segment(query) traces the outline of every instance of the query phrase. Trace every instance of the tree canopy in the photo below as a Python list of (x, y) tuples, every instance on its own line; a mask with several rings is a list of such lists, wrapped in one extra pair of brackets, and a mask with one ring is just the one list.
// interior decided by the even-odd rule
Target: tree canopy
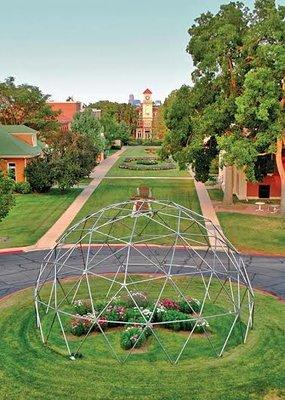
[(104, 100), (93, 103), (91, 103), (88, 107), (100, 109), (102, 113), (102, 119), (108, 118), (106, 119), (112, 118), (118, 123), (122, 123), (127, 126), (130, 133), (134, 133), (137, 125), (138, 114), (134, 106), (130, 104), (113, 102), (107, 100)]
[(24, 124), (40, 132), (41, 138), (50, 141), (51, 135), (59, 129), (59, 124), (56, 117), (57, 117), (58, 113), (52, 110), (47, 101), (50, 96), (43, 94), (41, 90), (38, 87), (27, 84), (16, 85), (15, 78), (10, 77), (0, 83), (0, 123), (5, 124)]
[[(252, 181), (260, 180), (267, 172), (265, 167), (271, 163), (261, 163), (265, 156), (275, 157), (281, 181), (281, 209), (285, 213), (285, 173), (282, 161), (282, 148), (285, 144), (284, 130), (285, 82), (284, 66), (285, 62), (285, 7), (276, 5), (274, 0), (256, 0), (252, 12), (240, 2), (232, 2), (221, 6), (219, 11), (215, 14), (208, 12), (201, 15), (189, 30), (190, 39), (186, 50), (193, 58), (194, 70), (192, 75), (193, 87), (183, 87), (171, 94), (165, 111), (167, 127), (171, 130), (166, 137), (163, 148), (165, 152), (173, 155), (179, 162), (181, 166), (192, 164), (197, 179), (206, 181), (209, 173), (209, 164), (218, 151), (223, 151), (223, 164), (229, 168), (234, 165), (245, 170), (248, 179)], [(232, 186), (227, 192), (229, 203), (232, 198)]]
[(87, 108), (82, 112), (79, 112), (75, 115), (71, 124), (71, 128), (72, 132), (78, 133), (85, 136), (88, 136), (91, 140), (93, 144), (99, 152), (103, 151), (105, 146), (105, 141), (104, 139), (102, 126), (99, 120), (94, 115), (91, 109)]

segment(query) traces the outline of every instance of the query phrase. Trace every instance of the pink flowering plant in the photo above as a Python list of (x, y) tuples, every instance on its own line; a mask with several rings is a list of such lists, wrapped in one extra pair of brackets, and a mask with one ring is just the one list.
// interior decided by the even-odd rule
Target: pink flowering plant
[(170, 309), (179, 310), (179, 304), (175, 301), (169, 298), (165, 298), (163, 299), (159, 302), (159, 306), (161, 306), (167, 309)]

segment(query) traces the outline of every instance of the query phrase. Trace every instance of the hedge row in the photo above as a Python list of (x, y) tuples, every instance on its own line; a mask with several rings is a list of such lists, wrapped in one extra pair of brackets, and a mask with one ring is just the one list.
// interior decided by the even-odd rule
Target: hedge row
[(150, 165), (134, 164), (122, 163), (119, 167), (119, 168), (133, 170), (169, 170), (174, 169), (177, 167), (172, 163), (163, 163), (154, 165)]
[(123, 162), (119, 165), (119, 168), (133, 170), (168, 170), (175, 169), (176, 167), (174, 163), (168, 162), (163, 162), (159, 163), (159, 158), (157, 157), (126, 157)]

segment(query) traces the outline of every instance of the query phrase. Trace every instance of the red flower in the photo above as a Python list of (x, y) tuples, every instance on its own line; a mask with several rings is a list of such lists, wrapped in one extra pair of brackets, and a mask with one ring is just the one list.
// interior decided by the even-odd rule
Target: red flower
[(160, 300), (160, 305), (166, 308), (167, 309), (174, 309), (179, 310), (179, 306), (175, 301), (168, 298), (167, 298)]

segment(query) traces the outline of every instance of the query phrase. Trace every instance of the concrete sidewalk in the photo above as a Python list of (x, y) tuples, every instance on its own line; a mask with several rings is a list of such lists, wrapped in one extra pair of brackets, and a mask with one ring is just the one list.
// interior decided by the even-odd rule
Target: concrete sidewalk
[(111, 156), (104, 160), (94, 169), (90, 175), (93, 179), (90, 183), (77, 197), (74, 201), (49, 230), (40, 238), (36, 244), (25, 248), (25, 250), (32, 250), (30, 251), (39, 250), (50, 249), (55, 245), (57, 240), (65, 231), (86, 202), (101, 182), (104, 177), (121, 155), (126, 149), (125, 147), (121, 147), (123, 148)]
[[(209, 234), (208, 235), (211, 246), (216, 247), (222, 247), (222, 243), (218, 239), (224, 239), (225, 236), (220, 225), (218, 218), (207, 190), (204, 183), (194, 180), (195, 187), (199, 200), (202, 214), (206, 220), (205, 224)], [(217, 229), (216, 231), (215, 226)]]

